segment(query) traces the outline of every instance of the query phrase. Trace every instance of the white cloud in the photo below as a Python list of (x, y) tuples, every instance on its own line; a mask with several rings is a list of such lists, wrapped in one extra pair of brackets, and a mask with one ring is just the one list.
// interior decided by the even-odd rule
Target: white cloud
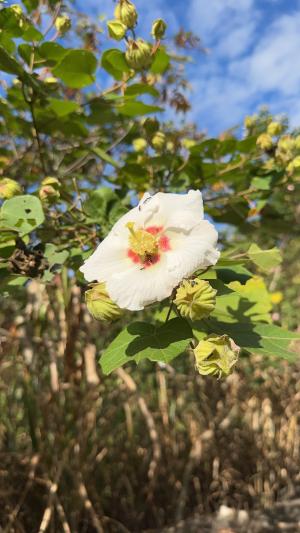
[[(299, 54), (300, 46), (300, 0), (292, 13), (290, 4), (286, 6), (283, 0), (198, 0), (134, 0), (139, 13), (138, 34), (148, 38), (153, 19), (160, 17), (164, 18), (168, 24), (170, 37), (180, 27), (195, 32), (202, 40), (203, 46), (209, 48), (210, 54), (194, 56), (197, 63), (188, 66), (188, 76), (194, 87), (192, 98), (193, 108), (188, 119), (198, 122), (200, 127), (214, 134), (243, 121), (244, 116), (252, 112), (263, 104), (269, 105), (272, 112), (290, 114), (294, 126), (300, 119), (300, 106), (298, 95), (300, 84)], [(114, 5), (113, 0), (76, 0), (84, 12), (88, 9), (95, 18), (102, 12), (112, 17)]]
[[(242, 121), (243, 117), (264, 104), (268, 105), (273, 113), (286, 113), (291, 116), (293, 126), (300, 117), (300, 106), (298, 95), (300, 84), (299, 54), (300, 46), (300, 9), (290, 14), (278, 14), (272, 19), (269, 14), (258, 10), (259, 1), (246, 0), (239, 2), (213, 0), (206, 9), (202, 0), (192, 0), (192, 4), (197, 5), (199, 10), (210, 14), (202, 16), (201, 24), (207, 24), (210, 31), (215, 32), (210, 53), (202, 64), (198, 75), (194, 77), (193, 84), (196, 90), (193, 96), (194, 108), (198, 116), (199, 125), (214, 133)], [(241, 27), (237, 23), (238, 19), (243, 21)], [(194, 15), (194, 27), (198, 23)]]
[(299, 30), (300, 22), (300, 12), (287, 16), (283, 16), (274, 23), (260, 40), (248, 61), (247, 70), (249, 67), (249, 78), (258, 91), (266, 91), (275, 90), (285, 95), (289, 95), (294, 94), (299, 91), (300, 79), (299, 59), (300, 41), (300, 34)]

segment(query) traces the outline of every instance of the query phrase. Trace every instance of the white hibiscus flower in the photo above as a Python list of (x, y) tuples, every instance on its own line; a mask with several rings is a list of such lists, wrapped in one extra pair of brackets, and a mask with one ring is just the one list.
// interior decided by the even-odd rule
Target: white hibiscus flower
[(80, 269), (87, 281), (105, 282), (107, 291), (110, 297), (119, 307), (134, 311), (140, 310), (151, 303), (161, 301), (170, 296), (173, 290), (181, 281), (199, 269), (203, 269), (216, 263), (220, 254), (216, 248), (218, 233), (212, 224), (203, 218), (203, 203), (200, 191), (192, 190), (186, 194), (158, 193), (152, 196), (146, 192), (138, 206), (129, 211), (114, 226), (111, 231)]

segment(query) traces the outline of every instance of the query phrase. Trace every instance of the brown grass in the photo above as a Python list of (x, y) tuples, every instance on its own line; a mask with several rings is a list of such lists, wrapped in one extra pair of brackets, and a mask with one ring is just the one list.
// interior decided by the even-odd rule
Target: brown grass
[(25, 305), (4, 304), (0, 332), (2, 339), (0, 379), (0, 524), (4, 531), (27, 532), (48, 531), (61, 532), (139, 532), (151, 528), (159, 530), (188, 516), (196, 510), (201, 513), (210, 513), (222, 503), (240, 509), (267, 507), (277, 500), (294, 494), (300, 484), (299, 467), (300, 445), (299, 426), (300, 366), (283, 363), (272, 366), (258, 357), (243, 358), (236, 372), (225, 381), (198, 377), (188, 356), (174, 360), (174, 368), (143, 364), (137, 369), (127, 367), (106, 378), (102, 377), (95, 362), (95, 354), (112, 331), (91, 321), (82, 307), (79, 290), (73, 287), (65, 308), (61, 288), (48, 294), (39, 284), (33, 284)]

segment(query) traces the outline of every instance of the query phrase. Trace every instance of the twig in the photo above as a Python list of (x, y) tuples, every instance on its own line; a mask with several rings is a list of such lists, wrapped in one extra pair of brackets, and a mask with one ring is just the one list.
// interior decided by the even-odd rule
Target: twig
[(38, 147), (39, 155), (42, 168), (45, 176), (47, 175), (47, 171), (45, 162), (44, 158), (42, 145), (38, 128), (35, 115), (34, 107), (32, 99), (27, 97), (24, 84), (22, 84), (22, 91), (25, 102), (28, 104), (30, 110), (32, 121), (35, 137)]
[(31, 460), (30, 469), (27, 482), (23, 491), (20, 499), (18, 503), (12, 512), (10, 517), (6, 526), (1, 533), (8, 533), (12, 530), (12, 526), (15, 521), (20, 510), (28, 494), (34, 480), (35, 476), (35, 472), (39, 461), (39, 455), (34, 455)]
[(93, 524), (94, 527), (97, 532), (98, 533), (104, 533), (104, 530), (97, 516), (91, 501), (88, 495), (87, 490), (83, 481), (81, 474), (79, 476), (79, 487), (78, 485), (79, 494), (83, 501), (85, 509), (88, 511), (91, 517)]
[(57, 5), (51, 21), (45, 31), (43, 36), (44, 40), (45, 38), (49, 32), (53, 27), (55, 23), (57, 17), (58, 17), (61, 7), (61, 3), (60, 1)]
[[(153, 416), (149, 410), (144, 398), (140, 395), (138, 395), (138, 404), (141, 411), (145, 419), (148, 429), (150, 438), (152, 442), (153, 452), (153, 456), (149, 466), (148, 473), (148, 477), (150, 480), (154, 479), (158, 464), (161, 457), (161, 449), (159, 439), (154, 420)], [(129, 391), (133, 393), (137, 392), (137, 388), (136, 384), (130, 375), (123, 369), (119, 368), (116, 372), (123, 381), (127, 387)]]

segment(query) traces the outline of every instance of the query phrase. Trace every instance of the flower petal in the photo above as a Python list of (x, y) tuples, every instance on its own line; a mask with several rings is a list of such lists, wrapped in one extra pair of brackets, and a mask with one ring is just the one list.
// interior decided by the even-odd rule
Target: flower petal
[(111, 299), (116, 302), (119, 307), (134, 311), (142, 310), (146, 306), (152, 303), (161, 301), (170, 296), (174, 287), (173, 282), (169, 275), (166, 265), (166, 260), (163, 259), (158, 263), (150, 268), (142, 269), (134, 265), (120, 273), (114, 275), (107, 280), (106, 288)]
[(194, 227), (187, 236), (179, 232), (169, 232), (171, 247), (170, 251), (166, 253), (168, 264), (168, 270), (174, 279), (174, 283), (178, 284), (182, 279), (191, 275), (197, 270), (206, 268), (217, 263), (221, 252), (216, 250), (216, 246), (218, 234), (213, 225), (206, 220), (202, 220), (198, 225)]
[(95, 251), (84, 263), (80, 268), (80, 270), (84, 275), (85, 279), (90, 282), (95, 281), (106, 281), (107, 277), (108, 277), (115, 272), (120, 272), (123, 267), (123, 263), (126, 259), (127, 256), (126, 241), (117, 235), (110, 233), (100, 244)]

